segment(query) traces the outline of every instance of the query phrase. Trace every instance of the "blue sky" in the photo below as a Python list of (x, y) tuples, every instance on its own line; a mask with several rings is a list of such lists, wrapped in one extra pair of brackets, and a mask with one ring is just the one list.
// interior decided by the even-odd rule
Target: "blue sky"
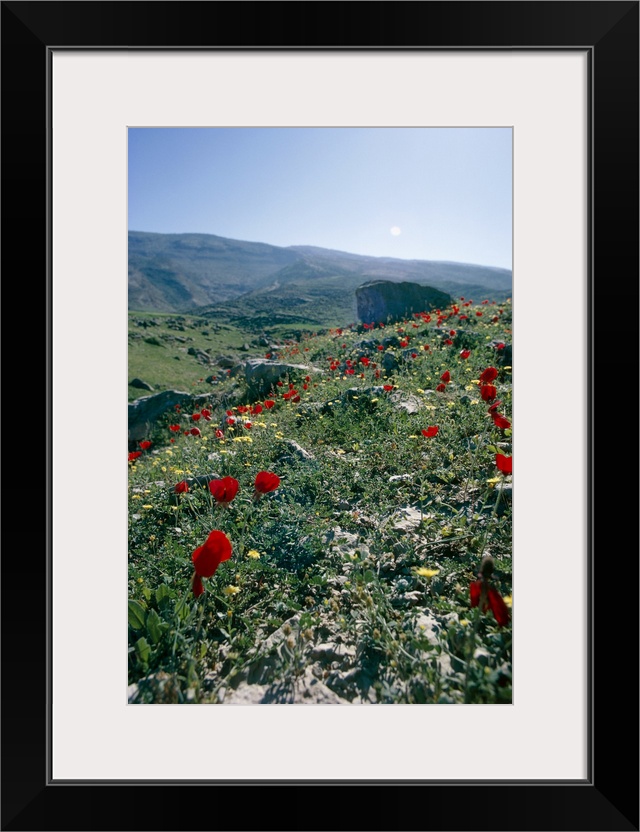
[(512, 268), (512, 132), (510, 128), (129, 128), (128, 229), (165, 233), (208, 233), (240, 240), (263, 242), (279, 246), (310, 245), (367, 255), (430, 260), (445, 260)]

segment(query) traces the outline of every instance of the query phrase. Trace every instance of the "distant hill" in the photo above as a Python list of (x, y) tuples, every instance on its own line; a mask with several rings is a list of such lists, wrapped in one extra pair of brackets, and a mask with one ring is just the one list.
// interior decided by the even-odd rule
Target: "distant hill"
[(511, 270), (455, 262), (411, 260), (383, 257), (372, 257), (310, 246), (277, 247), (262, 243), (241, 241), (205, 234), (161, 234), (131, 231), (129, 235), (129, 309), (138, 311), (197, 312), (204, 315), (224, 315), (254, 329), (263, 325), (262, 321), (314, 325), (355, 321), (355, 288), (368, 280), (412, 281), (439, 289), (455, 296), (463, 295), (478, 300), (486, 298), (500, 301), (512, 295)]

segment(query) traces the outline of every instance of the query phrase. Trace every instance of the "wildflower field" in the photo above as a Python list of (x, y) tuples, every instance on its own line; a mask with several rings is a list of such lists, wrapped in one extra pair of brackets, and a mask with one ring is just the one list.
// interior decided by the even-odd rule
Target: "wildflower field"
[(458, 299), (445, 309), (427, 310), (398, 323), (370, 323), (302, 334), (255, 352), (253, 357), (291, 365), (278, 381), (258, 393), (242, 374), (227, 371), (206, 382), (199, 367), (185, 364), (184, 389), (197, 393), (192, 404), (175, 405), (150, 427), (147, 438), (128, 450), (128, 563), (129, 701), (134, 703), (507, 704), (512, 702), (512, 428), (511, 303)]

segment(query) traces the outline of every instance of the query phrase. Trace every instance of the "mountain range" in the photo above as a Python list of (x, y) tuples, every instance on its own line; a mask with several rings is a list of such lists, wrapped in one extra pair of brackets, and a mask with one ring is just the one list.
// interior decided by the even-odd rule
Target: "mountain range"
[(512, 295), (512, 273), (508, 269), (454, 262), (374, 257), (310, 246), (280, 247), (258, 242), (241, 241), (208, 234), (167, 234), (129, 231), (128, 275), (129, 309), (134, 311), (193, 312), (206, 316), (223, 316), (257, 329), (267, 323), (322, 325), (341, 325), (355, 320), (355, 288), (369, 280), (409, 281), (434, 287), (455, 296), (462, 295), (477, 301), (487, 298), (500, 301)]

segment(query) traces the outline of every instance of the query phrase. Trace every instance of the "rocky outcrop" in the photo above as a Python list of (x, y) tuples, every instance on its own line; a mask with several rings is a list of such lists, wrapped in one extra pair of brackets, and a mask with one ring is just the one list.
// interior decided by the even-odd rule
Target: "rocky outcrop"
[(431, 287), (409, 282), (398, 282), (379, 280), (366, 283), (356, 289), (357, 316), (362, 322), (371, 323), (378, 323), (403, 319), (413, 314), (437, 308), (443, 309), (451, 303), (451, 297), (447, 294)]
[(134, 443), (146, 437), (149, 433), (152, 426), (164, 412), (178, 404), (182, 406), (188, 404), (204, 404), (210, 400), (210, 396), (206, 394), (201, 396), (194, 396), (186, 392), (172, 390), (168, 390), (149, 396), (144, 396), (128, 404), (128, 439), (130, 443)]
[(154, 388), (148, 383), (138, 378), (134, 378), (129, 382), (129, 386), (139, 389), (149, 391), (153, 391)]
[(285, 362), (254, 358), (246, 361), (244, 365), (245, 377), (251, 393), (257, 395), (266, 395), (276, 385), (279, 380), (286, 378), (298, 382), (302, 376), (313, 373), (317, 374), (323, 372), (318, 368), (306, 365), (290, 364)]

